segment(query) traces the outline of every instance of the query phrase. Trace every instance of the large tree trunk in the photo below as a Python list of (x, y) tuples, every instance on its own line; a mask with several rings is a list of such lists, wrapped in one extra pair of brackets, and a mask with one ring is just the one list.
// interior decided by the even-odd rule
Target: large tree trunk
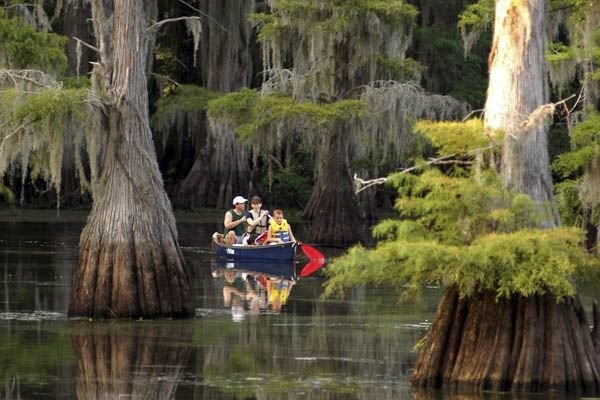
[(94, 202), (92, 210), (81, 236), (79, 266), (75, 273), (69, 315), (74, 316), (117, 317), (183, 317), (192, 315), (191, 292), (188, 272), (178, 243), (175, 222), (171, 207), (162, 185), (149, 126), (146, 80), (147, 40), (144, 2), (133, 0), (118, 0), (105, 3), (98, 0), (91, 3), (102, 62), (94, 73), (98, 80), (95, 84), (99, 96), (106, 95), (102, 123), (106, 129), (107, 143), (104, 153), (99, 181), (93, 186)]
[(539, 108), (549, 101), (549, 92), (547, 80), (547, 70), (544, 58), (546, 38), (545, 20), (547, 13), (545, 0), (529, 0), (521, 2), (503, 0), (496, 2), (496, 14), (493, 45), (490, 54), (490, 76), (486, 103), (484, 124), (490, 134), (504, 133), (504, 142), (501, 171), (504, 187), (525, 193), (550, 212), (541, 225), (551, 228), (559, 223), (558, 216), (553, 207), (553, 192), (547, 144), (547, 119), (552, 116), (553, 107)]
[(314, 187), (308, 203), (304, 211), (304, 217), (312, 221), (309, 236), (310, 241), (326, 243), (347, 244), (354, 243), (359, 240), (360, 236), (359, 222), (362, 218), (362, 210), (358, 205), (353, 189), (352, 179), (347, 157), (348, 138), (342, 126), (335, 126), (326, 134), (330, 137), (324, 137), (321, 146)]
[[(415, 386), (426, 388), (433, 387), (473, 391), (485, 390), (534, 392), (553, 391), (573, 393), (596, 394), (600, 392), (600, 364), (586, 317), (577, 296), (558, 300), (550, 294), (525, 297), (513, 294), (509, 299), (497, 301), (495, 292), (482, 292), (460, 300), (455, 288), (449, 287), (440, 303), (435, 321), (427, 336), (412, 378)], [(502, 160), (502, 180), (505, 187), (529, 195), (546, 213), (540, 226), (549, 228), (560, 223), (553, 206), (552, 188), (547, 149), (547, 119), (554, 107), (541, 107), (549, 100), (544, 62), (546, 2), (542, 0), (497, 0), (494, 41), (490, 57), (490, 81), (485, 113), (485, 124), (491, 134), (503, 132), (505, 136)]]
[(550, 390), (564, 393), (597, 394), (600, 389), (600, 367), (584, 309), (577, 298), (568, 298), (559, 303), (550, 295), (524, 297), (515, 295), (508, 299), (497, 300), (495, 291), (479, 293), (469, 298), (460, 298), (456, 289), (452, 287), (447, 289), (440, 303), (434, 323), (427, 337), (412, 378), (416, 387), (443, 387), (450, 390), (467, 391), (500, 391), (541, 392)]

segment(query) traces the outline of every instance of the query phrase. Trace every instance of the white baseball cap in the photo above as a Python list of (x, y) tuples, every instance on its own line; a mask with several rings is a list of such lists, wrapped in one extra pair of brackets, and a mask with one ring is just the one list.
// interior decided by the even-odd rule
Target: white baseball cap
[(242, 196), (236, 196), (233, 200), (232, 204), (235, 205), (240, 203), (244, 203), (248, 201), (247, 199), (246, 199)]

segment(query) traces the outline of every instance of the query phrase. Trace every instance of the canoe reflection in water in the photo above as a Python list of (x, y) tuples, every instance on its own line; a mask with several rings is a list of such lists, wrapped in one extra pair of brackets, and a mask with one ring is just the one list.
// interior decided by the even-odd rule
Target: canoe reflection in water
[(239, 322), (243, 320), (246, 315), (256, 315), (268, 313), (281, 313), (297, 280), (294, 263), (274, 263), (218, 262), (213, 269), (213, 278), (224, 278), (223, 287), (223, 300), (225, 308), (231, 308), (233, 321)]

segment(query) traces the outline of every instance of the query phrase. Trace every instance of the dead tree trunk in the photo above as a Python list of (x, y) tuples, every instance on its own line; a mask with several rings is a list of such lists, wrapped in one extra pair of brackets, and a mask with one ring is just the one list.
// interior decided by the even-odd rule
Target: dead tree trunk
[[(455, 288), (449, 287), (441, 301), (435, 321), (426, 338), (424, 347), (419, 356), (412, 379), (415, 386), (423, 388), (440, 387), (458, 390), (475, 391), (484, 390), (530, 392), (556, 391), (566, 393), (596, 394), (600, 392), (600, 363), (585, 314), (577, 297), (558, 300), (550, 294), (525, 297), (516, 294), (507, 299), (496, 301), (496, 293), (485, 291), (460, 300)], [(546, 2), (542, 0), (497, 0), (493, 46), (490, 55), (490, 81), (485, 113), (485, 125), (491, 134), (502, 131), (505, 135), (502, 159), (502, 180), (505, 187), (527, 194), (546, 212), (540, 226), (552, 229), (560, 222), (554, 210), (547, 147), (547, 118), (552, 115), (552, 108), (541, 107), (549, 100), (544, 60)]]
[(98, 181), (93, 185), (94, 205), (80, 239), (79, 265), (74, 275), (69, 315), (101, 317), (188, 317), (193, 313), (189, 278), (184, 259), (177, 242), (177, 233), (171, 206), (164, 190), (156, 159), (149, 125), (146, 81), (147, 39), (147, 24), (144, 1), (128, 0), (103, 1), (96, 0), (91, 3), (101, 62), (95, 68), (95, 93), (103, 100), (103, 107), (97, 114), (106, 142)]

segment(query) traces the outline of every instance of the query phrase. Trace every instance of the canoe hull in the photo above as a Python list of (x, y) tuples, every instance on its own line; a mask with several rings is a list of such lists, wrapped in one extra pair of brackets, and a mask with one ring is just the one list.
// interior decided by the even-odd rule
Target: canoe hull
[(213, 236), (213, 247), (216, 253), (217, 260), (243, 261), (252, 262), (290, 262), (294, 260), (297, 244), (293, 242), (288, 243), (269, 245), (239, 245), (227, 246), (221, 242), (222, 235), (215, 233)]

